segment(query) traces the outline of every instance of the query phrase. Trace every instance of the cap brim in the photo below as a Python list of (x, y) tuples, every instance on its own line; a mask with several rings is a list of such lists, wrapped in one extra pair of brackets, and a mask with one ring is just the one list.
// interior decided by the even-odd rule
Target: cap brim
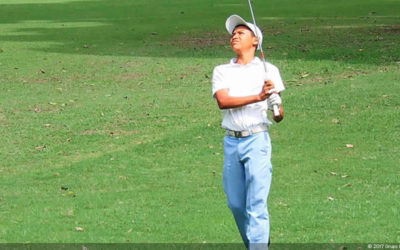
[(235, 28), (239, 25), (243, 25), (247, 27), (248, 27), (248, 25), (246, 21), (244, 19), (237, 15), (231, 15), (226, 21), (226, 28), (230, 35), (231, 34), (232, 34)]
[(257, 49), (261, 49), (263, 39), (263, 35), (261, 31), (257, 26), (252, 23), (246, 22), (243, 18), (238, 15), (235, 14), (228, 17), (225, 25), (228, 32), (232, 35), (233, 32), (237, 26), (242, 25), (243, 25), (249, 28), (258, 39), (259, 40), (259, 44), (257, 47)]

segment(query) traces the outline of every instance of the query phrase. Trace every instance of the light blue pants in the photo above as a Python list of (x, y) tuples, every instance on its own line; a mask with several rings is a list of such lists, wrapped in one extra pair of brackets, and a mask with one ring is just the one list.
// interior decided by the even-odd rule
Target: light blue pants
[(268, 249), (270, 229), (269, 222), (269, 216), (267, 208), (267, 200), (270, 188), (272, 175), (271, 152), (271, 144), (268, 132), (260, 132), (244, 138), (238, 138), (226, 135), (224, 139), (224, 158), (223, 185), (227, 198), (227, 203), (232, 212), (243, 241), (247, 248), (254, 249)]

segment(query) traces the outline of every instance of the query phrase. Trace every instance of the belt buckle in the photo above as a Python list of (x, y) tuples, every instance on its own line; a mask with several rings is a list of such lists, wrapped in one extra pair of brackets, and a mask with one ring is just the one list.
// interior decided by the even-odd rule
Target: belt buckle
[(241, 131), (234, 131), (234, 136), (238, 138), (240, 138), (242, 134)]

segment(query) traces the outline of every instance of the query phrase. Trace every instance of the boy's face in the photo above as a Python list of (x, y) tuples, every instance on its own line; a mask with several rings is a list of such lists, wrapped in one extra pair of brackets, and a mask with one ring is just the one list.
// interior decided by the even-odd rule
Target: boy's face
[(233, 50), (236, 54), (246, 51), (250, 49), (254, 49), (254, 53), (258, 44), (258, 40), (253, 33), (248, 27), (244, 26), (240, 26), (236, 27), (232, 34), (230, 41), (231, 46)]

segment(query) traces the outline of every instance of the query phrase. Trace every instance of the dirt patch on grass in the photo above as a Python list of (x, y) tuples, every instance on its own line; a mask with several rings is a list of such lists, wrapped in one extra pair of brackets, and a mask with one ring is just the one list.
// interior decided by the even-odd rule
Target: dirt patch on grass
[(24, 83), (40, 84), (43, 83), (59, 83), (62, 81), (59, 78), (55, 77), (44, 77), (40, 78), (28, 77), (24, 76), (17, 79), (16, 80), (16, 81)]
[(400, 34), (400, 25), (389, 25), (391, 26), (386, 26), (383, 28), (383, 32), (391, 34)]
[(367, 75), (371, 73), (372, 72), (362, 71), (347, 71), (342, 73), (333, 75), (321, 75), (317, 73), (313, 76), (309, 76), (309, 74), (300, 73), (298, 79), (287, 80), (288, 85), (294, 84), (293, 85), (299, 86), (316, 83), (322, 83), (326, 84), (334, 82), (343, 79), (354, 79), (359, 76), (363, 75)]
[(144, 73), (132, 72), (122, 75), (118, 76), (117, 78), (120, 80), (126, 81), (129, 80), (133, 80), (144, 77), (145, 75)]
[(112, 135), (110, 136), (119, 135), (134, 135), (139, 133), (139, 131), (135, 130), (130, 130), (126, 131), (122, 130), (87, 130), (80, 133), (82, 135), (95, 135), (93, 134), (100, 135)]
[(184, 35), (186, 36), (179, 37), (175, 40), (171, 41), (167, 41), (166, 44), (169, 45), (180, 47), (190, 47), (203, 48), (217, 46), (225, 45), (229, 46), (229, 35), (224, 33), (207, 32), (207, 33), (200, 34), (196, 35)]
[[(186, 35), (179, 37), (175, 40), (171, 41), (166, 41), (165, 44), (179, 47), (192, 48), (204, 48), (218, 46), (225, 46), (230, 47), (230, 35), (225, 31), (221, 32), (212, 32), (198, 33), (194, 35)], [(269, 36), (275, 36), (284, 33), (284, 30), (272, 29), (267, 29), (262, 31)]]
[(8, 123), (4, 115), (2, 114), (1, 113), (1, 109), (0, 111), (0, 124), (7, 125), (5, 124), (9, 124)]

